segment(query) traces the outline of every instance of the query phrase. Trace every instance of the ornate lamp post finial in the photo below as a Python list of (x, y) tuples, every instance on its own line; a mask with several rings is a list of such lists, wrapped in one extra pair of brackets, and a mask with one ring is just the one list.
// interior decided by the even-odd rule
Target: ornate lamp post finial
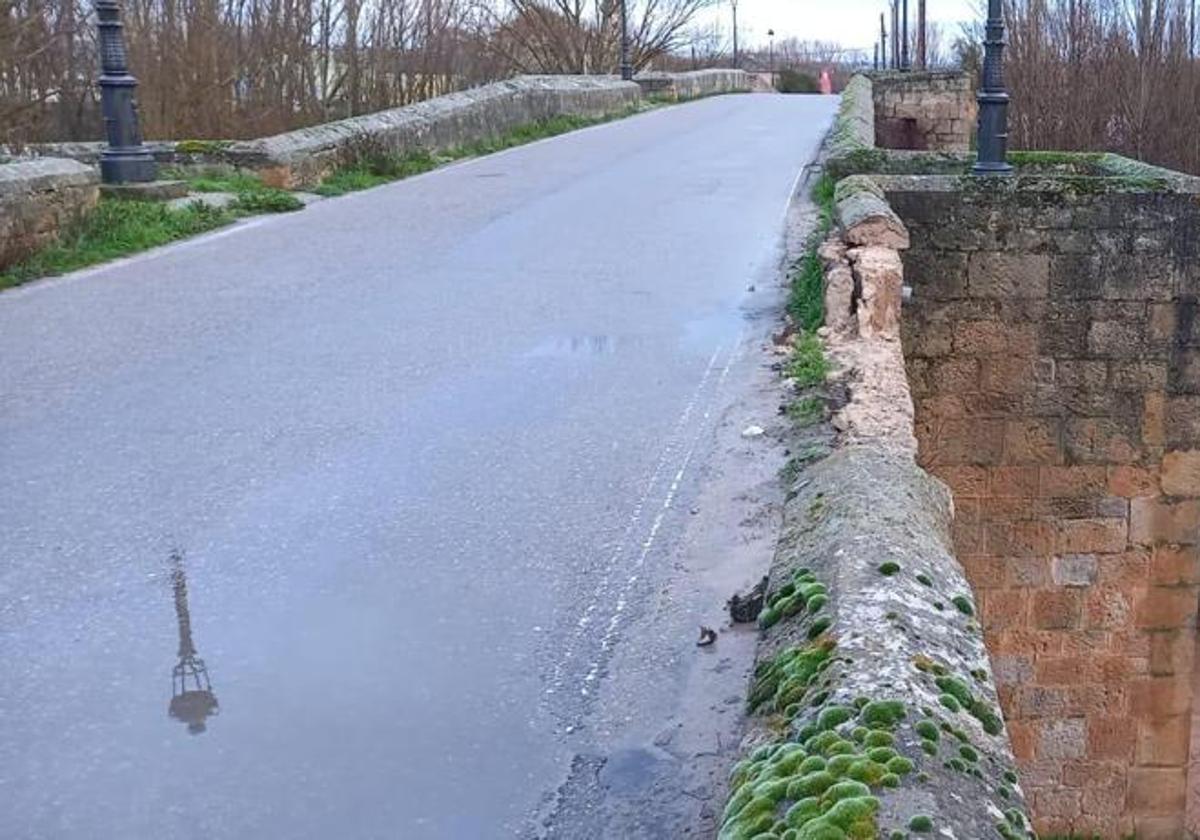
[(101, 65), (100, 85), (102, 110), (108, 145), (101, 156), (100, 163), (102, 179), (106, 183), (148, 182), (155, 179), (157, 172), (156, 164), (149, 150), (144, 146), (138, 120), (135, 93), (137, 81), (128, 71), (126, 52), (120, 16), (120, 7), (117, 0), (94, 0), (97, 15)]
[(988, 0), (988, 15), (985, 32), (985, 50), (980, 89), (977, 93), (978, 110), (977, 159), (972, 171), (977, 175), (1010, 175), (1013, 167), (1006, 161), (1007, 141), (1007, 109), (1009, 98), (1004, 86), (1003, 73), (1004, 26), (1003, 22), (1001, 0)]

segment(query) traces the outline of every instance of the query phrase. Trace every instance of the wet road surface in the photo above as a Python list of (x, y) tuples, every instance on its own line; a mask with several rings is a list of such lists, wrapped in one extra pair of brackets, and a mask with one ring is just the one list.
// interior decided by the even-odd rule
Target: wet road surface
[[(833, 98), (751, 95), (714, 98), (638, 116), (242, 226), (133, 260), (0, 294), (0, 838), (492, 838), (545, 830), (545, 812), (604, 717), (652, 725), (686, 689), (693, 638), (652, 638), (662, 594), (680, 572), (674, 558), (703, 485), (719, 416), (740, 398), (748, 309), (776, 276), (785, 203), (837, 104)], [(645, 755), (634, 753), (613, 785), (636, 796)], [(591, 829), (557, 822), (559, 836), (585, 837)]]

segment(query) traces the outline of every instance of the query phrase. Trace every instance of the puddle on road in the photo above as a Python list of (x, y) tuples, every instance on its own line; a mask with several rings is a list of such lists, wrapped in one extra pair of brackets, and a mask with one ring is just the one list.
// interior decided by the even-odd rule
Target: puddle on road
[(608, 791), (626, 795), (649, 791), (663, 776), (675, 771), (675, 763), (668, 754), (656, 752), (646, 748), (626, 748), (615, 752), (608, 757), (599, 773), (599, 780)]
[(613, 355), (619, 346), (616, 337), (605, 335), (594, 335), (592, 336), (560, 336), (547, 339), (533, 347), (526, 355), (534, 358)]

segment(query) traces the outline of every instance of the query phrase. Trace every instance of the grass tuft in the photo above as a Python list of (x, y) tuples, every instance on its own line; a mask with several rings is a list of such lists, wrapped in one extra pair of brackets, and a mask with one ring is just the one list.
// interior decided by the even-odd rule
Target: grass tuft
[(217, 209), (195, 202), (178, 209), (156, 202), (102, 199), (94, 210), (81, 220), (65, 229), (58, 242), (43, 249), (24, 260), (0, 272), (0, 289), (11, 287), (41, 277), (61, 274), (209, 231), (234, 221), (237, 214), (227, 209)]
[(829, 371), (829, 364), (824, 354), (821, 343), (814, 333), (805, 332), (795, 343), (793, 354), (787, 364), (787, 375), (796, 380), (799, 387), (811, 387), (821, 384), (825, 379)]

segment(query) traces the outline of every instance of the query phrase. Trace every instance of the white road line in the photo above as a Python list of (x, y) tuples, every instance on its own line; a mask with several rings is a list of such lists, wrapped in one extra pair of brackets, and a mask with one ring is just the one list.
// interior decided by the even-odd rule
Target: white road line
[[(647, 536), (643, 542), (641, 551), (635, 565), (635, 570), (643, 568), (667, 514), (671, 509), (684, 476), (697, 448), (711, 414), (711, 408), (705, 410), (659, 509)], [(619, 625), (633, 587), (639, 578), (637, 571), (628, 577), (618, 596), (613, 612), (601, 641), (599, 654), (591, 663), (580, 687), (580, 693), (585, 696), (589, 693), (590, 684), (598, 678), (602, 658), (611, 648), (615, 642)], [(739, 355), (742, 338), (739, 334), (719, 375), (714, 393), (722, 387), (734, 362)]]
[(623, 533), (614, 550), (605, 562), (604, 573), (593, 592), (588, 604), (576, 624), (576, 628), (555, 665), (550, 686), (546, 693), (553, 693), (562, 682), (563, 672), (574, 655), (576, 645), (592, 621), (592, 616), (606, 595), (610, 585), (614, 569), (642, 518), (648, 500), (675, 448), (679, 437), (684, 431), (697, 402), (711, 376), (721, 349), (719, 345), (710, 357), (700, 381), (695, 387), (671, 431), (666, 444), (660, 452), (650, 476), (631, 514)]

